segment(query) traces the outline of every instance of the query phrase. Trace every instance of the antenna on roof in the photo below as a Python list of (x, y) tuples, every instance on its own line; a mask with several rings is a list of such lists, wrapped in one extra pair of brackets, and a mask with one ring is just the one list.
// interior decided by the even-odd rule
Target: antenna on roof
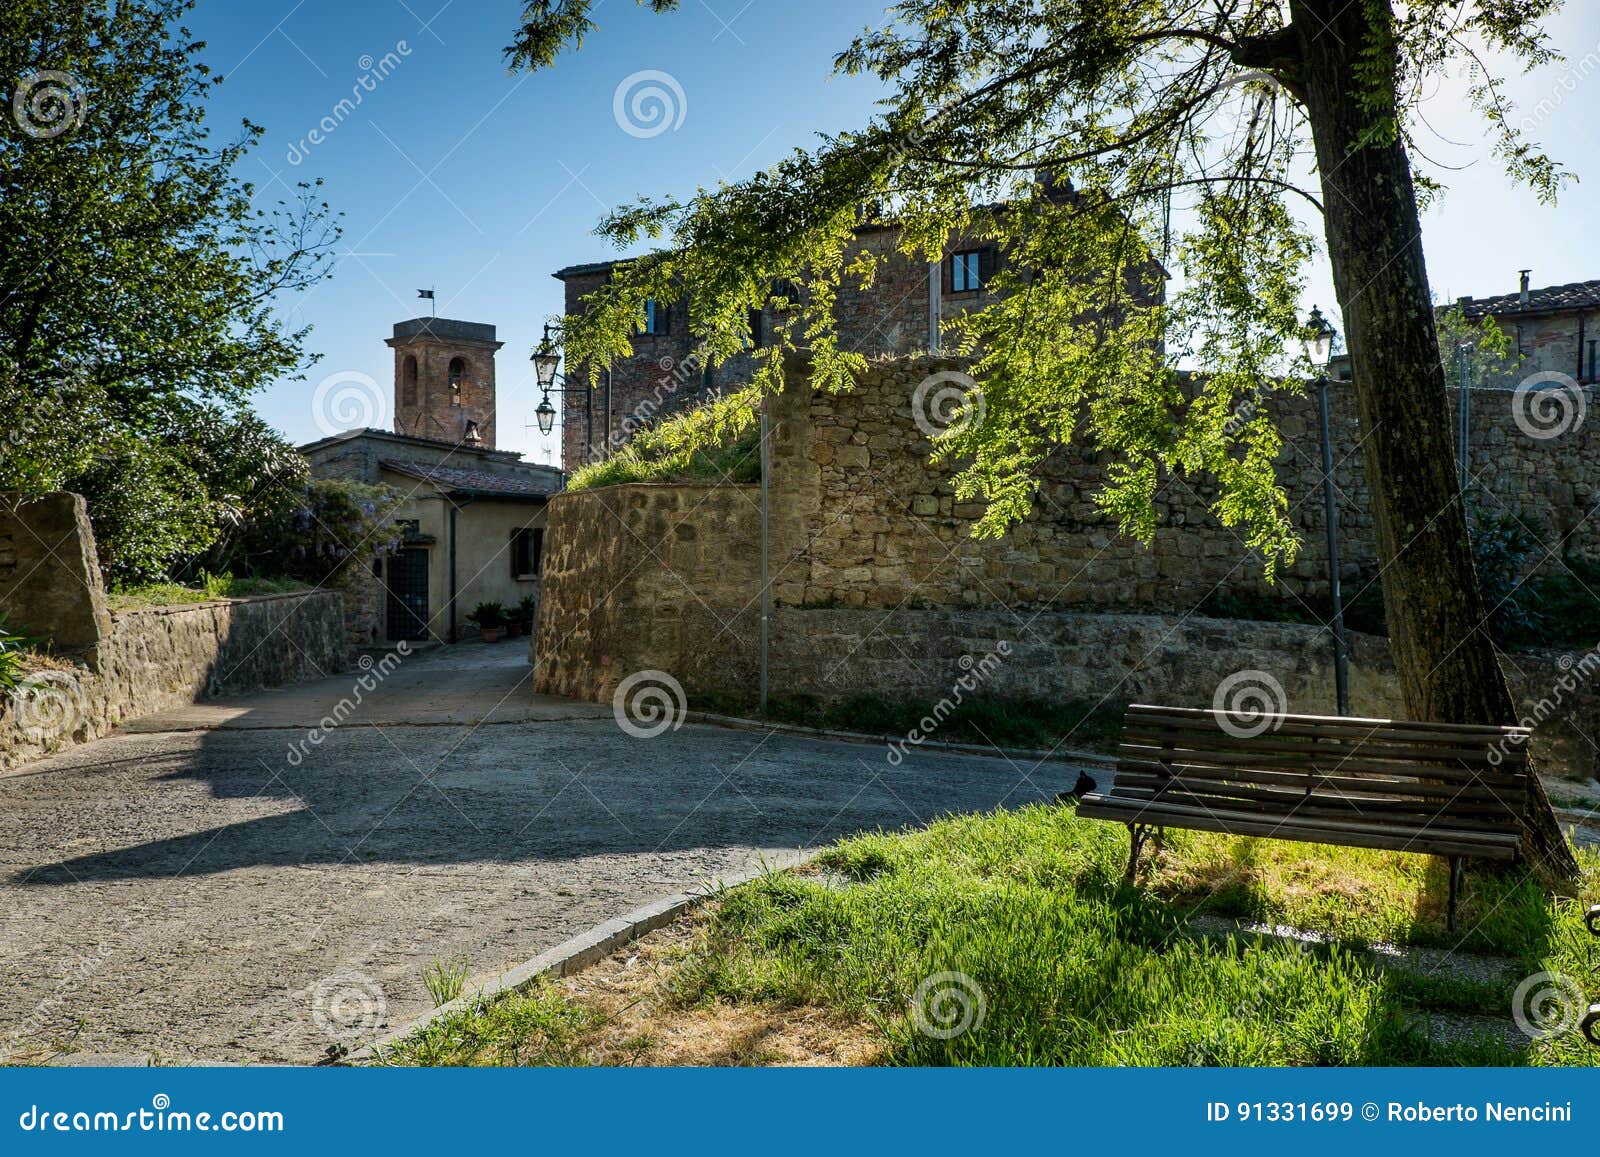
[(437, 317), (437, 309), (434, 289), (430, 288), (428, 289), (417, 289), (418, 297), (429, 300), (432, 312), (432, 316)]

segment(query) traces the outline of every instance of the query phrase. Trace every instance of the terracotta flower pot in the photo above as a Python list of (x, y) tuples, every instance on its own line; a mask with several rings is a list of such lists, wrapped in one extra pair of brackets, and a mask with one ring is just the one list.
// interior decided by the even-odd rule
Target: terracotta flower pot
[(501, 633), (501, 628), (497, 627), (480, 627), (480, 632), (484, 643), (493, 643), (499, 640)]

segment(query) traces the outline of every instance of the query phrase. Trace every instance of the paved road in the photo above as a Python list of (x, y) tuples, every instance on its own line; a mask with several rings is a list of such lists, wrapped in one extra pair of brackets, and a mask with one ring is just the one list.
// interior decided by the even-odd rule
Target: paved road
[(163, 714), (101, 741), (0, 776), (0, 1056), (97, 1062), (310, 1061), (337, 1039), (354, 1046), (429, 1007), (421, 971), (434, 960), (467, 958), (474, 976), (487, 976), (652, 899), (736, 874), (853, 831), (925, 822), (934, 815), (1044, 798), (1071, 785), (1077, 771), (1062, 764), (1017, 768), (1003, 760), (918, 752), (892, 768), (880, 749), (688, 725), (648, 740), (624, 734), (608, 707), (532, 697), (520, 646), (457, 647), (411, 656), (316, 744), (308, 732), (352, 695), (354, 674)]

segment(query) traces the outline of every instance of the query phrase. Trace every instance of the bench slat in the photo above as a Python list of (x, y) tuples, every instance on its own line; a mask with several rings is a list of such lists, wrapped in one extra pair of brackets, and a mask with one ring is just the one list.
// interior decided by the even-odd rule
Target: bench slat
[(1370, 761), (1439, 762), (1501, 774), (1514, 774), (1526, 760), (1522, 751), (1492, 758), (1488, 744), (1471, 747), (1432, 747), (1355, 739), (1339, 739), (1282, 737), (1271, 731), (1255, 737), (1237, 738), (1222, 730), (1180, 729), (1165, 730), (1125, 724), (1121, 737), (1123, 742), (1162, 747), (1175, 746), (1196, 750), (1211, 750), (1292, 757), (1357, 758)]
[[(1339, 736), (1355, 734), (1385, 739), (1393, 738), (1411, 742), (1449, 742), (1475, 738), (1491, 741), (1502, 738), (1526, 740), (1532, 733), (1526, 728), (1471, 724), (1422, 723), (1415, 721), (1285, 714), (1275, 724), (1276, 733), (1315, 736)], [(1215, 725), (1217, 713), (1210, 709), (1132, 705), (1124, 718), (1131, 724), (1146, 720), (1193, 725), (1196, 721), (1205, 720)]]
[(1163, 804), (1124, 801), (1093, 794), (1084, 796), (1077, 809), (1080, 815), (1160, 826), (1170, 826), (1241, 835), (1429, 854), (1515, 859), (1518, 843), (1517, 835), (1459, 832), (1446, 829), (1434, 830), (1392, 825), (1369, 825), (1323, 820), (1280, 820), (1247, 813), (1235, 813)]
[(1123, 758), (1118, 761), (1118, 774), (1146, 775), (1164, 779), (1251, 783), (1277, 787), (1335, 791), (1467, 803), (1499, 804), (1519, 809), (1525, 801), (1527, 783), (1485, 786), (1474, 782), (1446, 783), (1346, 775), (1330, 775), (1311, 770), (1250, 767), (1216, 767), (1179, 760), (1165, 761)]
[(1490, 788), (1514, 788), (1527, 782), (1524, 775), (1502, 771), (1435, 764), (1388, 762), (1349, 758), (1273, 753), (1232, 752), (1219, 749), (1197, 749), (1178, 746), (1160, 747), (1146, 743), (1118, 743), (1119, 758), (1144, 763), (1167, 763), (1197, 766), (1232, 767), (1290, 773), (1310, 773), (1381, 776), (1389, 779), (1451, 783)]
[(1514, 818), (1518, 809), (1502, 802), (1464, 801), (1326, 791), (1305, 792), (1286, 785), (1241, 784), (1229, 781), (1188, 779), (1166, 779), (1144, 774), (1118, 776), (1114, 788), (1143, 793), (1178, 790), (1200, 795), (1230, 795), (1293, 807), (1296, 801), (1313, 802), (1326, 806), (1356, 809), (1369, 805), (1373, 811), (1415, 811), (1443, 817), (1458, 816), (1462, 818), (1493, 821), (1503, 825)]
[(1429, 807), (1416, 801), (1398, 800), (1347, 800), (1325, 795), (1308, 796), (1228, 785), (1198, 787), (1177, 783), (1161, 786), (1130, 785), (1119, 782), (1111, 794), (1118, 798), (1170, 801), (1229, 810), (1250, 811), (1269, 816), (1304, 816), (1337, 817), (1432, 824), (1477, 831), (1504, 832), (1511, 813), (1504, 811), (1475, 814)]

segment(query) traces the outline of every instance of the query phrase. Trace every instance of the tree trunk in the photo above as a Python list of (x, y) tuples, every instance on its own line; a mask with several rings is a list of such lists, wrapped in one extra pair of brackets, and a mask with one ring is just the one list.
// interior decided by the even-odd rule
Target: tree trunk
[[(1438, 358), (1433, 308), (1408, 157), (1401, 142), (1356, 144), (1380, 113), (1358, 100), (1363, 56), (1384, 46), (1388, 30), (1372, 21), (1375, 7), (1387, 18), (1389, 7), (1345, 0), (1291, 0), (1292, 28), (1299, 31), (1293, 85), (1308, 114), (1323, 191), (1328, 252), (1348, 339), (1391, 647), (1406, 710), (1413, 719), (1454, 723), (1515, 723), (1515, 708), (1487, 630), (1487, 614), (1474, 570), (1456, 464), (1443, 369)], [(1569, 881), (1579, 870), (1536, 775), (1523, 824), (1523, 856), (1552, 883)]]

